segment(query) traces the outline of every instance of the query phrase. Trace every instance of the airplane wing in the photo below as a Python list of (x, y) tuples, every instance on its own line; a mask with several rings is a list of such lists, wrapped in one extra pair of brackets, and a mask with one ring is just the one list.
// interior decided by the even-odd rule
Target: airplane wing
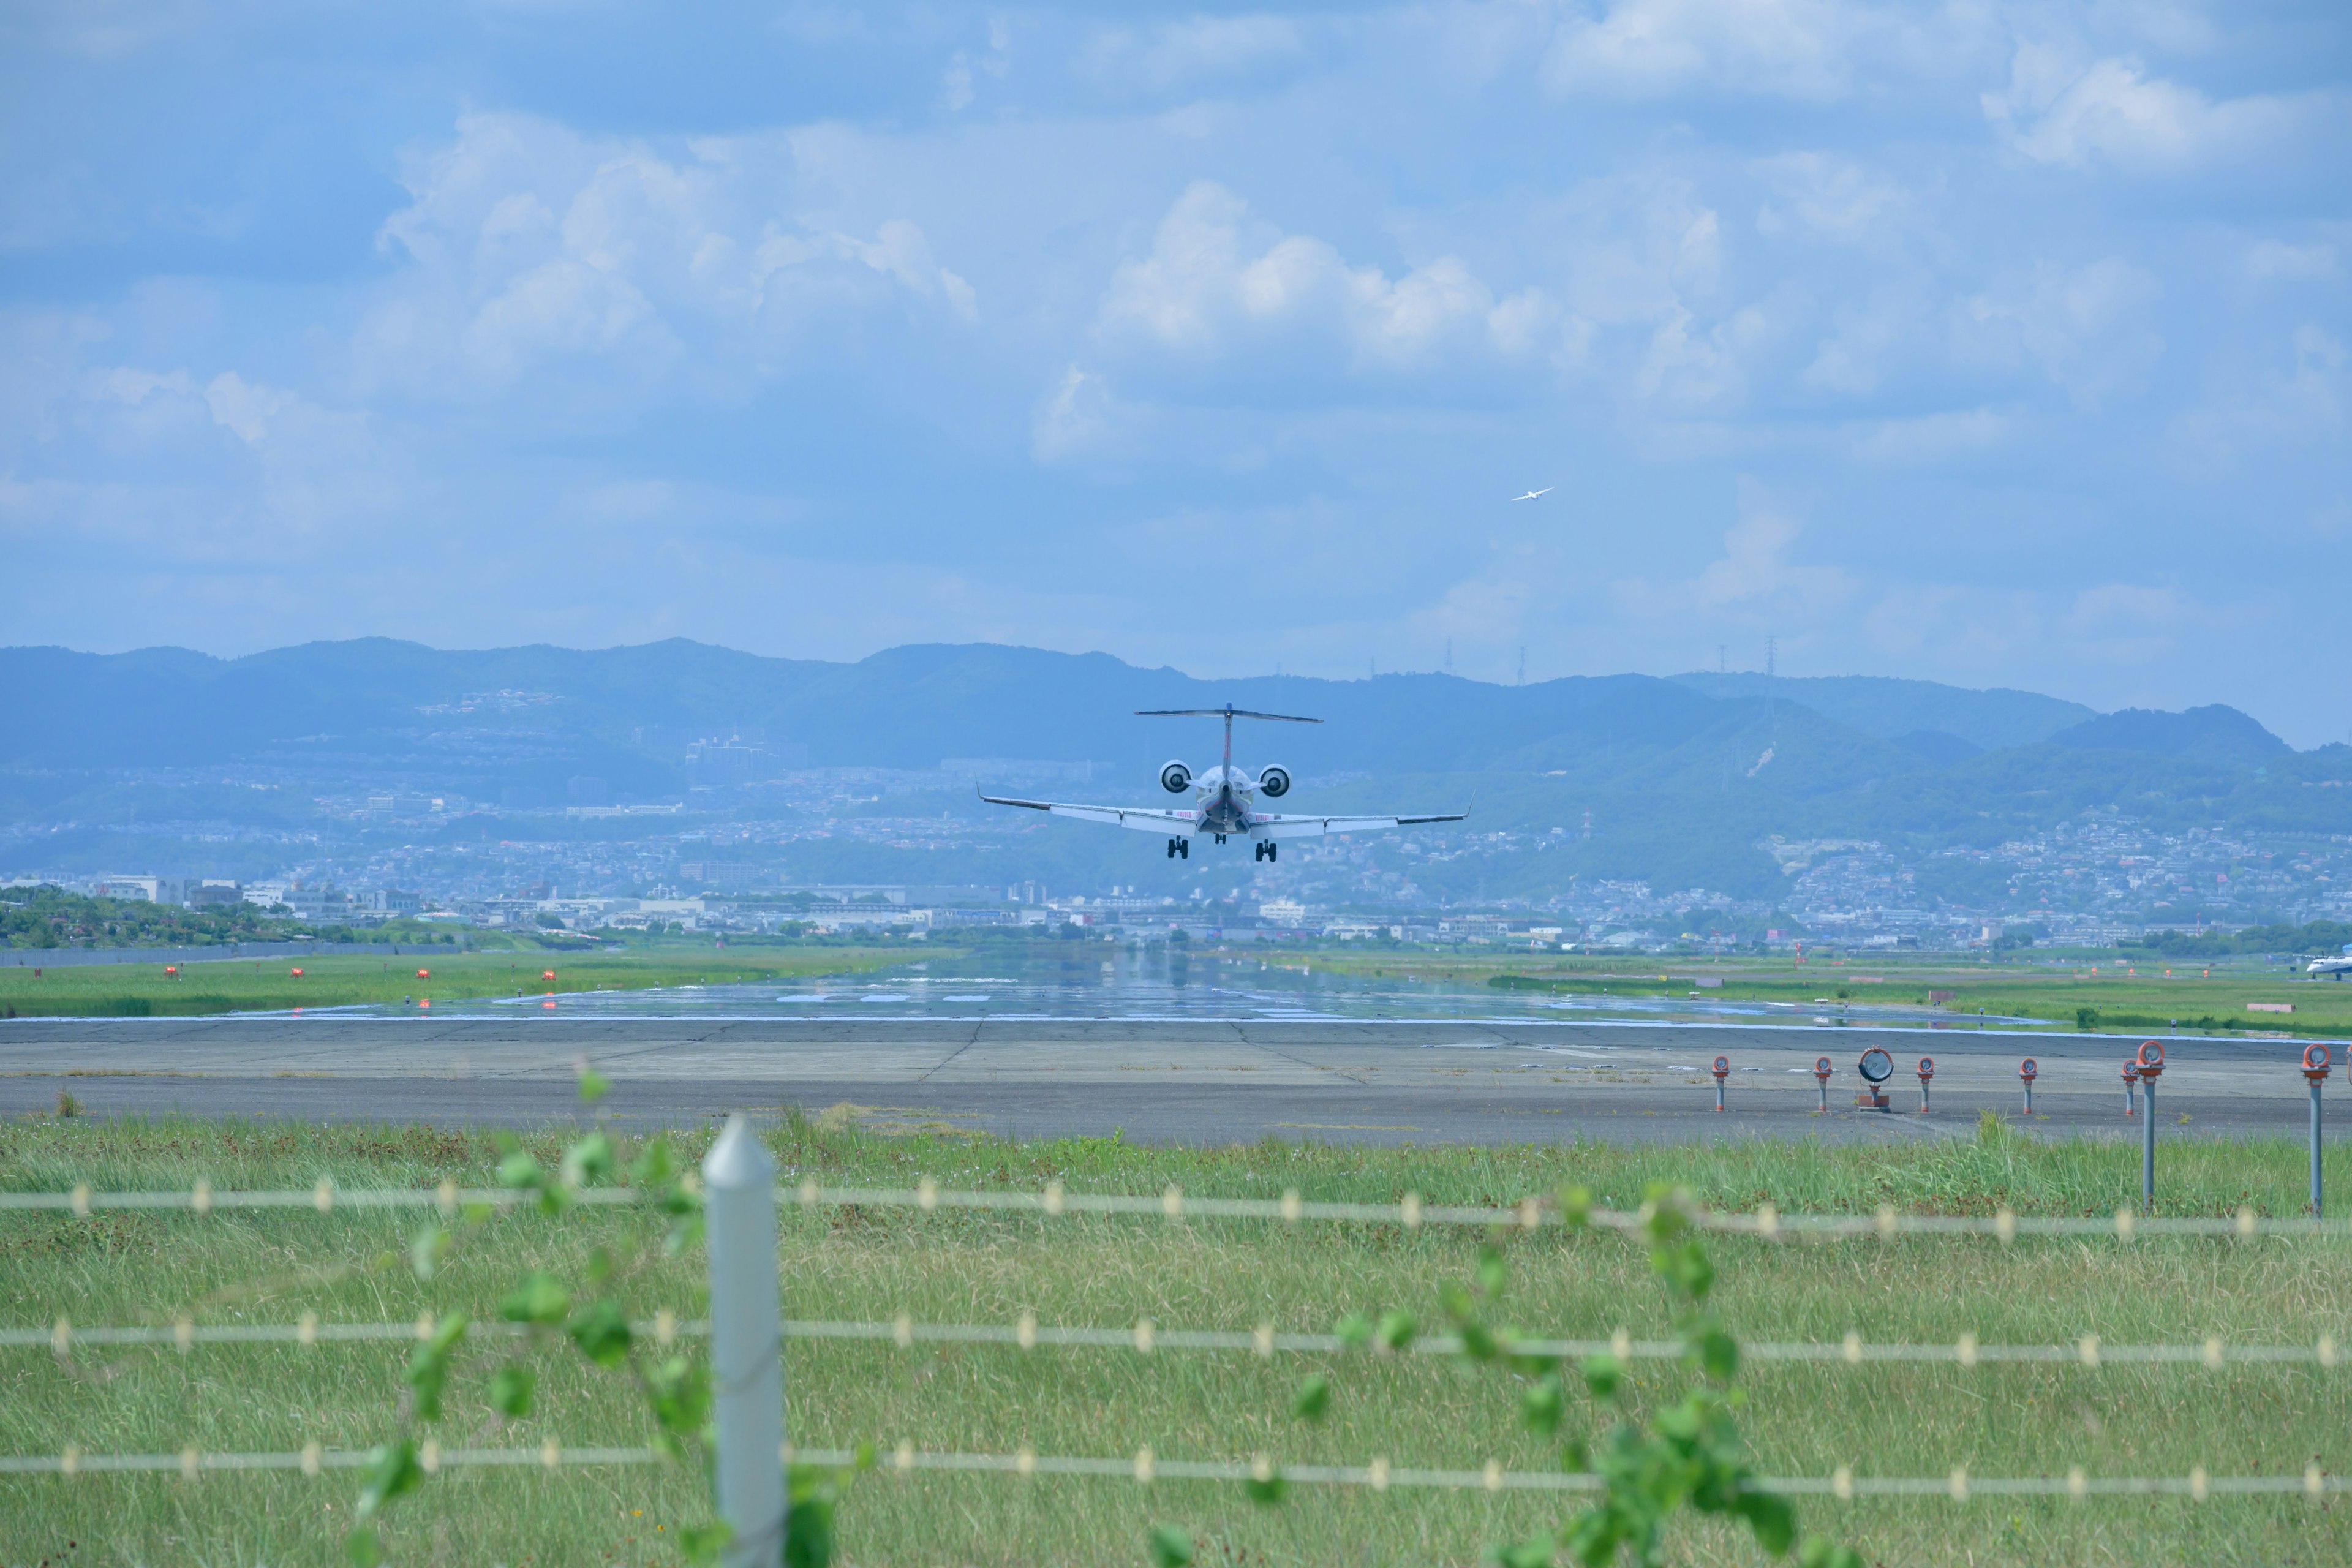
[(1171, 835), (1192, 834), (1198, 828), (1199, 819), (1197, 813), (1182, 809), (1124, 807), (981, 796), (983, 802), (1036, 810), (1154, 833)]
[(1341, 833), (1384, 830), (1412, 825), (1465, 820), (1465, 813), (1411, 816), (1322, 816), (1254, 814), (1250, 821), (1259, 836), (1272, 839), (1313, 837)]

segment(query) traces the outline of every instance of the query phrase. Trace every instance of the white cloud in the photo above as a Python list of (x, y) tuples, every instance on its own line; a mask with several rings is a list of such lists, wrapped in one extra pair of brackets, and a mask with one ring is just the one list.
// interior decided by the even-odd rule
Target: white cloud
[(2132, 172), (2168, 172), (2243, 156), (2257, 147), (2292, 134), (2308, 107), (2280, 97), (2254, 96), (2216, 102), (2196, 89), (2147, 73), (2138, 60), (2110, 57), (2079, 68), (2050, 47), (2029, 44), (2018, 48), (2008, 90), (1981, 96), (1983, 112), (2018, 151), (2037, 161), (2078, 168), (2103, 162)]
[(1769, 237), (1794, 234), (1843, 243), (1877, 244), (1886, 239), (1911, 216), (1909, 198), (1898, 184), (1855, 161), (1829, 153), (1807, 151), (1784, 153), (1756, 162), (1751, 171), (1773, 195), (1759, 211), (1758, 230)]
[(2333, 281), (2343, 276), (2337, 247), (2326, 242), (2300, 246), (2266, 238), (2249, 247), (2242, 261), (2247, 275), (2261, 281), (2318, 282)]
[(1759, 624), (1775, 619), (1786, 626), (1824, 613), (1849, 600), (1860, 585), (1843, 568), (1791, 562), (1790, 552), (1804, 528), (1795, 510), (1775, 500), (1758, 480), (1743, 475), (1738, 483), (1738, 521), (1722, 535), (1722, 553), (1691, 579), (1659, 585), (1639, 578), (1615, 584), (1612, 594), (1630, 617), (1645, 622), (1686, 622), (1695, 615)]
[(2347, 384), (2347, 352), (2345, 342), (2315, 322), (2304, 322), (2289, 334), (2282, 353), (2267, 370), (2181, 414), (2173, 422), (2176, 453), (2209, 464), (2226, 463), (2246, 447), (2286, 443), (2341, 444), (2347, 429), (2347, 401), (2352, 401), (2352, 384)]
[(976, 57), (965, 50), (956, 50), (943, 76), (941, 103), (951, 111), (960, 111), (972, 105), (977, 96), (974, 70), (992, 79), (1003, 79), (1009, 73), (1011, 62), (1011, 33), (1009, 24), (1002, 17), (991, 19), (988, 26), (989, 47)]
[(249, 446), (260, 443), (269, 433), (271, 425), (296, 402), (289, 393), (247, 382), (233, 371), (217, 375), (205, 388), (205, 400), (215, 423), (230, 430)]
[(586, 357), (614, 362), (645, 383), (684, 370), (707, 377), (761, 374), (786, 360), (793, 337), (898, 300), (931, 301), (966, 322), (977, 316), (975, 290), (935, 258), (923, 230), (904, 217), (881, 221), (867, 237), (800, 209), (793, 196), (798, 157), (789, 135), (697, 141), (683, 156), (667, 156), (639, 142), (584, 136), (562, 126), (518, 115), (467, 115), (455, 141), (411, 158), (404, 177), (414, 200), (383, 226), (382, 245), (407, 260), (359, 327), (358, 352), (362, 382), (391, 382), (433, 396), (491, 391), (551, 361)]
[(1704, 89), (1821, 101), (1843, 98), (1851, 85), (1853, 52), (1863, 35), (1876, 26), (1867, 9), (1837, 0), (1615, 0), (1598, 17), (1580, 10), (1559, 27), (1543, 63), (1546, 84), (1563, 93), (1643, 97)]
[(1297, 20), (1270, 14), (1229, 16), (1198, 16), (1144, 28), (1122, 26), (1101, 29), (1087, 39), (1075, 61), (1078, 74), (1103, 90), (1123, 95), (1153, 95), (1213, 89), (1303, 61), (1308, 54), (1307, 30)]
[(1102, 376), (1072, 363), (1034, 412), (1032, 422), (1032, 453), (1040, 462), (1052, 463), (1080, 454), (1097, 445), (1110, 426), (1112, 411), (1108, 389)]
[(1477, 355), (1526, 356), (1574, 347), (1577, 332), (1544, 295), (1529, 290), (1501, 300), (1457, 258), (1442, 257), (1391, 279), (1379, 267), (1351, 267), (1329, 244), (1309, 236), (1287, 236), (1250, 217), (1245, 202), (1217, 184), (1203, 181), (1190, 186), (1161, 220), (1150, 256), (1118, 267), (1102, 303), (1095, 331), (1108, 346), (1147, 350), (1197, 363), (1267, 347), (1278, 340), (1330, 346), (1354, 369), (1409, 369)]
[(2147, 321), (2163, 289), (2152, 275), (2117, 258), (2109, 258), (2075, 269), (2043, 261), (2030, 273), (2010, 276), (1991, 289), (1962, 303), (1958, 324), (1960, 352), (1993, 363), (2031, 363), (2067, 392), (2078, 408), (2096, 409), (2105, 399), (2140, 382), (2160, 356), (2165, 344)]

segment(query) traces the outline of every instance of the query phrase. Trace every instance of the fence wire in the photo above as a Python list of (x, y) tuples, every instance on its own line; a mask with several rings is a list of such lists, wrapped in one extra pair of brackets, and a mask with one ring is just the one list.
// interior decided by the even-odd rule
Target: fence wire
[[(2064, 1343), (1985, 1343), (1970, 1333), (1948, 1342), (1869, 1342), (1854, 1331), (1839, 1342), (1743, 1342), (1739, 1353), (1747, 1360), (1854, 1366), (1889, 1363), (1948, 1363), (1966, 1368), (2001, 1363), (2074, 1364), (2094, 1369), (2107, 1364), (2221, 1367), (2252, 1364), (2311, 1364), (2332, 1370), (2342, 1361), (2342, 1345), (2327, 1334), (2308, 1344), (2231, 1343), (2213, 1335), (2197, 1342), (2117, 1344), (2088, 1332)], [(942, 1343), (1106, 1349), (1137, 1352), (1196, 1352), (1338, 1353), (1349, 1348), (1337, 1334), (1277, 1331), (1270, 1323), (1247, 1331), (1171, 1329), (1145, 1317), (1124, 1328), (1049, 1326), (1026, 1314), (1012, 1324), (926, 1323), (903, 1315), (889, 1321), (782, 1320), (785, 1339), (888, 1342), (901, 1348)], [(430, 1340), (440, 1321), (428, 1311), (411, 1321), (326, 1322), (309, 1312), (291, 1324), (198, 1324), (184, 1314), (166, 1324), (79, 1327), (61, 1316), (48, 1328), (0, 1328), (0, 1348), (46, 1347), (62, 1356), (77, 1346), (171, 1345), (184, 1352), (209, 1344), (296, 1343), (301, 1345)], [(1688, 1352), (1679, 1340), (1636, 1340), (1622, 1331), (1608, 1338), (1515, 1338), (1503, 1342), (1510, 1354), (1552, 1358), (1610, 1354), (1625, 1361), (1681, 1360)], [(709, 1334), (709, 1323), (666, 1312), (633, 1324), (634, 1332), (662, 1344)], [(1414, 1338), (1405, 1353), (1454, 1356), (1465, 1348), (1459, 1335), (1433, 1334)], [(474, 1321), (466, 1333), (513, 1338), (528, 1333), (525, 1324)]]
[[(1172, 1222), (1198, 1219), (1307, 1221), (1537, 1230), (1578, 1222), (1611, 1230), (1636, 1230), (1647, 1223), (1647, 1210), (1591, 1209), (1571, 1216), (1556, 1197), (1530, 1196), (1509, 1207), (1430, 1205), (1412, 1193), (1394, 1205), (1307, 1201), (1295, 1189), (1276, 1199), (1202, 1198), (1171, 1185), (1157, 1195), (1077, 1194), (1055, 1182), (1037, 1192), (950, 1190), (926, 1181), (910, 1189), (826, 1187), (812, 1180), (777, 1189), (779, 1201), (809, 1209), (850, 1206), (1011, 1212), (1054, 1217), (1080, 1214), (1155, 1215)], [(2126, 1242), (2141, 1236), (2342, 1237), (2352, 1235), (2352, 1219), (2263, 1216), (2244, 1206), (2230, 1216), (2151, 1216), (2124, 1205), (2110, 1215), (2021, 1215), (2005, 1207), (1985, 1215), (1913, 1215), (1885, 1205), (1870, 1214), (1787, 1213), (1767, 1204), (1749, 1213), (1691, 1208), (1688, 1215), (1703, 1229), (1765, 1237), (1990, 1236), (2007, 1242), (2021, 1236), (2111, 1237)], [(239, 1209), (310, 1209), (323, 1215), (350, 1209), (433, 1208), (450, 1215), (472, 1205), (510, 1206), (536, 1201), (536, 1194), (514, 1188), (341, 1188), (323, 1177), (310, 1189), (257, 1190), (215, 1189), (206, 1182), (179, 1191), (99, 1192), (83, 1184), (65, 1192), (0, 1192), (0, 1210), (67, 1211), (81, 1217), (100, 1210), (183, 1210), (200, 1215)], [(629, 1204), (646, 1195), (626, 1186), (570, 1189), (568, 1197), (583, 1204)]]
[[(927, 1451), (904, 1441), (880, 1459), (880, 1470), (903, 1474), (923, 1471), (1126, 1479), (1146, 1486), (1163, 1480), (1232, 1482), (1279, 1479), (1291, 1483), (1365, 1488), (1588, 1492), (1601, 1489), (1601, 1477), (1585, 1472), (1514, 1471), (1491, 1459), (1478, 1468), (1433, 1468), (1396, 1466), (1379, 1457), (1361, 1466), (1281, 1466), (1264, 1454), (1247, 1461), (1162, 1459), (1148, 1446), (1130, 1458), (1042, 1456), (1025, 1448), (1009, 1454)], [(1979, 1497), (2184, 1496), (2201, 1502), (2216, 1497), (2303, 1495), (2315, 1500), (2352, 1489), (2352, 1483), (2313, 1464), (2298, 1475), (2215, 1476), (2200, 1466), (2185, 1476), (2093, 1476), (2078, 1466), (2059, 1476), (1976, 1477), (1960, 1466), (1935, 1477), (1872, 1477), (1842, 1467), (1828, 1477), (1762, 1477), (1751, 1483), (1756, 1490), (1852, 1500), (1860, 1498), (1942, 1498), (1961, 1503)], [(191, 1482), (210, 1472), (295, 1471), (310, 1476), (370, 1466), (376, 1456), (364, 1450), (327, 1450), (315, 1442), (296, 1452), (207, 1452), (192, 1446), (172, 1454), (87, 1454), (70, 1447), (60, 1454), (0, 1456), (0, 1475), (175, 1473)], [(612, 1447), (566, 1448), (551, 1437), (537, 1447), (442, 1448), (432, 1440), (419, 1446), (419, 1462), (427, 1472), (469, 1468), (539, 1468), (544, 1469), (663, 1463), (666, 1457), (650, 1447)], [(850, 1466), (857, 1458), (850, 1449), (798, 1449), (787, 1444), (781, 1456), (787, 1464)]]

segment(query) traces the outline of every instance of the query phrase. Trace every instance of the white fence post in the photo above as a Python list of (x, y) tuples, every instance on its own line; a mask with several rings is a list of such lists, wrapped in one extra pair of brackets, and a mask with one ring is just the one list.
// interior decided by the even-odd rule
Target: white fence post
[(721, 1560), (727, 1568), (772, 1568), (780, 1562), (788, 1509), (782, 1464), (783, 1398), (776, 1255), (775, 1166), (742, 1116), (732, 1116), (703, 1163), (712, 1342), (711, 1361), (717, 1437), (717, 1500), (719, 1514), (732, 1526), (733, 1537)]

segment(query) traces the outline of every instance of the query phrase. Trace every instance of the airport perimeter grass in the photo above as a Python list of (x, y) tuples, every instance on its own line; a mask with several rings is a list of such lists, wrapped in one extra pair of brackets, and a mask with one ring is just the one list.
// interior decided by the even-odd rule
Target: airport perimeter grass
[[(1706, 978), (1705, 999), (1752, 999), (1812, 1007), (1818, 1001), (1934, 1007), (1940, 1014), (1972, 1017), (1979, 1012), (2077, 1027), (2080, 1009), (2093, 1009), (2096, 1031), (2165, 1034), (2176, 1021), (2183, 1033), (2272, 1032), (2333, 1037), (2352, 1035), (2352, 984), (2319, 980), (2247, 959), (2149, 961), (2114, 954), (2060, 964), (2012, 961), (1979, 963), (1936, 957), (1823, 961), (1799, 967), (1788, 961), (1690, 958), (1444, 958), (1409, 953), (1268, 953), (1275, 962), (1349, 973), (1524, 992), (1686, 997)], [(2292, 1014), (2252, 1011), (2252, 1002), (2288, 1005)]]
[[(1428, 1358), (1108, 1351), (795, 1341), (786, 1347), (790, 1433), (807, 1446), (908, 1438), (928, 1448), (1230, 1458), (1541, 1467), (1548, 1456), (1518, 1428), (1509, 1379)], [(1690, 1147), (1140, 1148), (1113, 1139), (1030, 1142), (867, 1133), (819, 1120), (782, 1125), (770, 1140), (789, 1181), (1024, 1187), (1058, 1176), (1075, 1190), (1270, 1195), (1294, 1186), (1311, 1198), (1493, 1203), (1579, 1181), (1614, 1205), (1666, 1178), (1715, 1205), (1944, 1212), (2110, 1213), (2136, 1186), (2133, 1150), (2011, 1135), (1888, 1147), (1744, 1142)], [(792, 1317), (1009, 1322), (1025, 1307), (1049, 1324), (1326, 1330), (1344, 1310), (1402, 1307), (1433, 1321), (1441, 1283), (1466, 1276), (1481, 1237), (1456, 1229), (786, 1208), (779, 1259)], [(1767, 1474), (2285, 1474), (2352, 1467), (2352, 1367), (1754, 1366), (1744, 1427)], [(1717, 1237), (1720, 1309), (1743, 1338), (2062, 1342), (2352, 1340), (2352, 1250), (2340, 1241), (1875, 1239), (1811, 1244)], [(400, 1262), (420, 1216), (337, 1211), (0, 1215), (0, 1323), (166, 1323), (184, 1309), (200, 1322), (411, 1320), (423, 1309), (488, 1316), (498, 1297), (533, 1266), (579, 1277), (593, 1247), (613, 1247), (632, 1310), (700, 1312), (699, 1260), (637, 1248), (654, 1232), (626, 1210), (496, 1218), (426, 1284)], [(1469, 1563), (1487, 1543), (1559, 1514), (1532, 1495), (1297, 1488), (1286, 1508), (1258, 1510), (1231, 1486), (921, 1475), (861, 1480), (842, 1514), (844, 1561), (860, 1564), (1138, 1564), (1150, 1522), (1192, 1529), (1209, 1564)], [(129, 1350), (0, 1350), (0, 1453), (367, 1447), (391, 1429), (405, 1345)], [(1803, 1500), (1800, 1515), (1886, 1563), (2334, 1563), (2352, 1560), (2347, 1500)], [(310, 1186), (488, 1183), (497, 1155), (483, 1137), (423, 1127), (317, 1127), (268, 1121), (37, 1121), (0, 1124), (0, 1186)], [(188, 1484), (173, 1476), (0, 1477), (0, 1563), (284, 1564), (335, 1562), (357, 1478), (212, 1474)], [(653, 1468), (545, 1472), (446, 1472), (394, 1511), (398, 1563), (671, 1563), (673, 1532), (705, 1511), (696, 1477)], [(1530, 1332), (1664, 1334), (1664, 1303), (1638, 1247), (1616, 1236), (1544, 1232), (1510, 1238), (1513, 1317)], [(478, 1344), (451, 1401), (446, 1443), (641, 1442), (648, 1428), (615, 1380), (583, 1374), (576, 1354), (542, 1352), (541, 1412), (501, 1432), (481, 1402), (499, 1349)], [(2304, 1154), (2293, 1143), (2196, 1141), (2164, 1151), (2169, 1212), (2299, 1211)], [(1679, 1526), (1677, 1563), (1758, 1562), (1730, 1531)], [(1299, 1376), (1328, 1369), (1339, 1392), (1328, 1424), (1303, 1427), (1286, 1414)], [(1647, 1363), (1636, 1373), (1643, 1400), (1671, 1396), (1684, 1374)]]
[(215, 960), (182, 964), (174, 976), (161, 963), (90, 964), (58, 967), (16, 965), (0, 966), (0, 1016), (186, 1016), (427, 1000), (436, 1002), (530, 994), (861, 973), (933, 954), (921, 947), (714, 947), (706, 941), (600, 953), (498, 950), (478, 952), (425, 949), (396, 957), (348, 954), (283, 958)]

